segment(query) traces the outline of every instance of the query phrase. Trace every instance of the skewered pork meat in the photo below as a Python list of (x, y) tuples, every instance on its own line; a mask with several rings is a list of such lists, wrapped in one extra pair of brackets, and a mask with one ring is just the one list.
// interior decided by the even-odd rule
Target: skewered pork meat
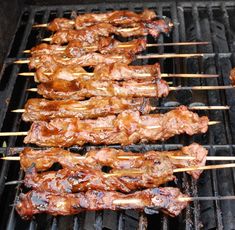
[(119, 191), (128, 193), (132, 191), (147, 188), (159, 187), (159, 186), (175, 179), (173, 172), (173, 166), (167, 157), (158, 157), (150, 160), (146, 160), (142, 166), (137, 169), (134, 168), (130, 169), (118, 169), (110, 170), (108, 174), (103, 172), (99, 169), (93, 169), (92, 167), (78, 166), (73, 169), (66, 168), (55, 171), (37, 173), (34, 167), (27, 170), (23, 181), (26, 187), (39, 191), (46, 191), (56, 193), (73, 193), (90, 190), (109, 191)]
[(126, 110), (130, 109), (139, 111), (143, 114), (148, 114), (151, 110), (150, 104), (148, 99), (139, 98), (129, 99), (113, 97), (109, 98), (109, 97), (104, 98), (100, 97), (95, 97), (85, 101), (65, 100), (53, 101), (37, 98), (29, 99), (25, 105), (25, 111), (22, 116), (24, 121), (36, 121), (43, 120), (47, 121), (55, 118), (62, 118), (77, 117), (81, 119), (88, 119), (102, 117), (114, 114), (118, 114)]
[(154, 11), (145, 9), (142, 13), (138, 14), (134, 12), (130, 11), (115, 11), (104, 13), (97, 14), (91, 13), (89, 13), (82, 15), (77, 16), (75, 20), (71, 20), (64, 18), (57, 18), (52, 21), (48, 26), (48, 29), (52, 31), (62, 30), (67, 29), (75, 29), (73, 28), (79, 29), (99, 23), (103, 22), (108, 23), (119, 26), (122, 25), (126, 25), (134, 23), (143, 21), (147, 21), (155, 19), (157, 17)]
[(100, 64), (95, 67), (92, 75), (84, 70), (81, 66), (76, 65), (72, 66), (58, 66), (53, 73), (49, 74), (47, 73), (50, 71), (43, 67), (41, 67), (37, 70), (34, 78), (36, 82), (41, 82), (43, 83), (59, 79), (69, 81), (77, 79), (87, 79), (85, 80), (93, 79), (105, 81), (114, 80), (140, 80), (151, 81), (156, 79), (161, 78), (161, 74), (160, 67), (159, 63), (155, 63), (154, 65), (132, 66), (126, 64), (120, 63), (114, 63), (108, 65), (104, 64)]
[(116, 27), (110, 24), (106, 23), (100, 23), (78, 30), (60, 30), (53, 34), (51, 42), (53, 44), (64, 44), (68, 43), (72, 41), (77, 41), (81, 42), (84, 46), (88, 46), (94, 44), (96, 44), (100, 37), (108, 37), (112, 34), (120, 35), (120, 36), (124, 37), (141, 36), (145, 36), (149, 34), (156, 38), (162, 33), (169, 34), (172, 28), (173, 24), (168, 18), (163, 18), (165, 19), (161, 19), (153, 21), (148, 21), (137, 23), (131, 25), (127, 28)]
[(168, 96), (169, 91), (169, 87), (166, 81), (157, 78), (155, 82), (143, 81), (139, 82), (135, 81), (128, 81), (122, 82), (112, 81), (108, 81), (86, 80), (77, 79), (72, 81), (59, 80), (51, 81), (53, 82), (41, 83), (38, 87), (38, 93), (46, 98), (55, 99), (68, 99), (81, 100), (85, 98), (89, 98), (95, 96), (109, 97), (113, 97), (113, 96), (126, 98), (141, 97), (148, 97), (146, 98), (154, 97), (159, 98)]
[(186, 195), (181, 193), (178, 188), (166, 187), (162, 188), (147, 189), (142, 191), (138, 191), (131, 194), (124, 194), (117, 192), (93, 191), (88, 191), (84, 193), (70, 194), (55, 194), (47, 192), (30, 191), (26, 194), (21, 193), (17, 202), (16, 209), (20, 216), (25, 219), (32, 218), (33, 215), (41, 213), (45, 213), (56, 216), (57, 215), (70, 215), (77, 214), (83, 211), (108, 210), (120, 210), (135, 209), (148, 211), (148, 207), (150, 209), (152, 214), (154, 210), (160, 210), (173, 217), (179, 215), (184, 208), (188, 205), (188, 202), (183, 202), (179, 199), (189, 197)]
[(82, 42), (78, 41), (72, 41), (66, 46), (52, 45), (45, 43), (40, 44), (35, 47), (31, 49), (31, 54), (32, 56), (36, 56), (45, 54), (58, 55), (69, 57), (80, 57), (85, 54), (94, 52), (98, 51), (102, 54), (108, 54), (112, 53), (119, 54), (128, 53), (132, 55), (135, 54), (139, 53), (146, 49), (146, 39), (135, 39), (128, 42), (121, 42), (110, 37), (102, 37), (97, 40), (96, 44), (92, 44), (88, 46), (85, 46)]
[(176, 135), (185, 133), (189, 135), (206, 132), (208, 128), (208, 117), (204, 116), (200, 117), (197, 114), (190, 111), (182, 105), (181, 107), (163, 114), (140, 115), (140, 113), (136, 111), (127, 111), (123, 112), (117, 116), (109, 116), (102, 118), (102, 117), (95, 120), (81, 120), (77, 118), (59, 118), (52, 120), (49, 122), (42, 121), (34, 122), (31, 127), (30, 130), (24, 140), (25, 143), (33, 143), (42, 146), (61, 146), (84, 145), (85, 143), (100, 144), (119, 144), (126, 145), (136, 143), (140, 141), (148, 141), (165, 140)]
[[(52, 148), (45, 150), (35, 150), (31, 148), (26, 148), (21, 152), (20, 157), (20, 162), (21, 166), (25, 171), (33, 165), (37, 171), (43, 171), (47, 170), (52, 167), (53, 163), (59, 163), (63, 168), (74, 169), (78, 166), (88, 166), (94, 169), (102, 169), (103, 166), (107, 166), (116, 169), (121, 169), (140, 168), (146, 161), (150, 160), (154, 160), (160, 156), (164, 157), (168, 157), (172, 164), (175, 168), (179, 168), (195, 166), (201, 166), (205, 165), (206, 157), (208, 152), (205, 148), (198, 144), (194, 143), (188, 146), (184, 147), (179, 150), (169, 151), (150, 151), (143, 154), (141, 153), (124, 152), (123, 150), (119, 150), (111, 148), (103, 148), (98, 150), (92, 150), (88, 151), (84, 157), (78, 154), (72, 153), (66, 150), (59, 148)], [(201, 173), (201, 170), (195, 171), (186, 172), (189, 174), (195, 179), (198, 179)], [(181, 160), (172, 158), (172, 156), (188, 156), (193, 157), (196, 159)]]
[(91, 66), (95, 66), (99, 64), (105, 64), (120, 63), (129, 64), (133, 61), (135, 57), (131, 55), (126, 53), (117, 55), (115, 54), (108, 54), (104, 55), (97, 53), (89, 53), (80, 57), (72, 58), (66, 58), (62, 57), (59, 55), (45, 55), (47, 54), (36, 56), (30, 57), (29, 68), (32, 69), (37, 69), (41, 67), (43, 67), (47, 69), (47, 70), (54, 71), (59, 66), (57, 65), (62, 65), (66, 66), (70, 65)]
[[(153, 188), (170, 181), (174, 179), (173, 170), (180, 166), (188, 166), (188, 161), (177, 161), (169, 157), (171, 155), (158, 154), (157, 156), (155, 152), (149, 152), (142, 156), (142, 161), (137, 162), (138, 168), (133, 165), (130, 167), (124, 167), (121, 169), (112, 168), (109, 173), (103, 173), (101, 165), (95, 169), (92, 164), (87, 163), (86, 166), (77, 164), (73, 169), (69, 168), (64, 168), (60, 170), (41, 173), (36, 173), (36, 168), (31, 168), (27, 170), (24, 180), (24, 183), (27, 187), (35, 189), (39, 191), (48, 191), (58, 193), (71, 193), (89, 190), (101, 190), (114, 191), (116, 190), (124, 192), (128, 192), (142, 188)], [(203, 149), (201, 153), (201, 160), (198, 165), (205, 165), (207, 151)], [(192, 174), (197, 180), (200, 175), (199, 170), (196, 174)], [(195, 166), (195, 161), (191, 161), (190, 167)], [(108, 153), (112, 151), (112, 149), (103, 149)], [(201, 148), (195, 144), (194, 144), (193, 149)], [(121, 159), (116, 159), (119, 161), (119, 165), (123, 163)], [(103, 166), (108, 166), (108, 164), (104, 164)], [(132, 160), (130, 159), (129, 165)]]

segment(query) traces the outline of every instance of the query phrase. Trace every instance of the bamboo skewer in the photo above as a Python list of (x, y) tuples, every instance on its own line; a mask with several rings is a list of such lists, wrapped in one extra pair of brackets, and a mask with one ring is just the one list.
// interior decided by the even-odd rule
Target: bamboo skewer
[[(235, 161), (235, 156), (207, 156), (206, 159), (208, 161)], [(166, 156), (173, 159), (182, 160), (196, 160), (196, 158), (192, 156), (183, 155), (181, 156)], [(0, 158), (1, 160), (16, 161), (20, 161), (20, 156), (8, 156)], [(118, 156), (117, 158), (121, 160), (136, 159), (140, 157), (140, 156), (131, 155), (124, 156), (124, 155), (122, 156)], [(75, 156), (76, 159), (84, 160), (87, 157), (85, 156)]]
[[(146, 47), (153, 47), (170, 46), (182, 46), (199, 45), (207, 45), (211, 43), (209, 42), (176, 42), (172, 43), (158, 43), (150, 44), (146, 44)], [(131, 47), (134, 45), (130, 44), (121, 44), (116, 47), (118, 48), (126, 48)], [(62, 47), (55, 49), (58, 51), (62, 51), (66, 49), (66, 46), (62, 46)], [(86, 49), (86, 48), (90, 48), (93, 49), (98, 47), (94, 46), (90, 46), (88, 47), (82, 47)], [(23, 53), (31, 53), (31, 50), (24, 50)]]
[(183, 86), (169, 87), (170, 92), (171, 91), (180, 90), (212, 90), (231, 89), (235, 88), (235, 86), (231, 85), (227, 85), (225, 86)]
[[(0, 137), (3, 136), (26, 136), (28, 135), (28, 131), (20, 131), (18, 132), (0, 132)], [(208, 124), (209, 126), (214, 125), (221, 123), (220, 121), (209, 121)], [(152, 129), (157, 128), (161, 126), (150, 126), (145, 128)]]
[(204, 197), (181, 197), (177, 198), (179, 202), (185, 202), (200, 201), (210, 201), (208, 200), (212, 201), (221, 200), (219, 201), (228, 200), (235, 200), (235, 196), (214, 196), (216, 197), (211, 196), (207, 197), (206, 196)]
[[(31, 26), (34, 28), (45, 28), (49, 26), (49, 23), (45, 23), (43, 24), (37, 24)], [(70, 24), (74, 24), (76, 22), (72, 21), (69, 21)]]
[[(169, 91), (186, 90), (219, 90), (234, 89), (235, 87), (235, 86), (231, 85), (226, 85), (228, 86), (178, 86), (174, 87), (174, 86), (169, 87)], [(31, 88), (27, 89), (27, 91), (32, 92), (37, 92), (37, 88)], [(151, 88), (146, 86), (146, 89)]]
[(2, 157), (1, 160), (5, 160), (14, 161), (20, 161), (20, 156), (8, 156), (6, 157)]
[[(230, 106), (188, 106), (190, 107), (186, 107), (190, 110), (229, 110), (230, 108)], [(170, 107), (172, 106), (167, 107), (169, 106), (165, 107), (167, 106), (164, 106), (160, 107), (152, 107), (151, 110), (162, 110), (175, 109), (179, 107), (176, 106), (174, 106)], [(20, 108), (19, 110), (13, 110), (10, 112), (22, 112)]]
[(18, 132), (2, 132), (1, 131), (0, 136), (25, 136), (29, 133), (26, 131), (20, 131)]
[[(187, 54), (168, 53), (166, 54), (156, 54), (140, 55), (136, 55), (137, 60), (138, 59), (142, 59), (157, 58), (190, 58), (203, 57), (204, 55), (203, 53)], [(15, 63), (13, 64), (26, 64), (30, 63), (30, 60), (28, 59), (21, 59), (13, 62)], [(123, 57), (118, 55), (112, 58), (120, 59)], [(62, 60), (67, 61), (65, 60), (69, 60), (72, 58), (65, 58)]]
[[(173, 173), (184, 172), (200, 170), (205, 170), (218, 169), (233, 168), (235, 167), (235, 163), (231, 163), (229, 164), (224, 164), (214, 165), (198, 166), (192, 167), (178, 168), (173, 170)], [(110, 174), (106, 174), (106, 177), (117, 176), (129, 176), (137, 174), (137, 175), (142, 174), (146, 173), (145, 172), (144, 170), (132, 169), (128, 170), (117, 170), (115, 174), (115, 172)]]
[[(218, 201), (229, 200), (235, 200), (235, 196), (214, 196), (216, 197), (211, 196), (207, 197), (206, 196), (204, 197), (178, 197), (177, 200), (179, 202), (184, 202), (201, 201), (209, 201), (207, 200), (213, 201), (220, 200)], [(135, 204), (142, 203), (142, 200), (140, 199), (133, 198), (131, 199), (115, 199), (113, 202), (114, 205), (122, 205)]]
[(214, 165), (198, 166), (200, 167), (195, 166), (195, 167), (182, 168), (178, 168), (173, 170), (174, 173), (179, 172), (193, 171), (198, 170), (204, 170), (219, 169), (231, 168), (235, 167), (235, 163), (230, 163), (232, 164), (226, 164)]
[[(161, 78), (177, 77), (184, 78), (216, 78), (220, 76), (217, 74), (193, 74), (175, 73), (161, 73)], [(76, 72), (72, 74), (75, 76), (80, 76), (80, 75), (84, 76), (85, 75), (89, 76), (93, 76), (96, 74), (94, 73), (80, 73)], [(35, 76), (35, 73), (33, 72), (21, 72), (23, 73), (18, 73), (19, 76)], [(134, 76), (142, 76), (150, 77), (153, 75), (146, 73), (139, 74), (141, 73), (139, 73)], [(43, 73), (46, 75), (50, 75), (53, 73)]]
[[(191, 107), (188, 107), (189, 110), (228, 110), (231, 108), (228, 106), (195, 106)], [(175, 109), (178, 107), (151, 107), (151, 110), (162, 110)], [(11, 112), (16, 113), (23, 113), (27, 111), (24, 109), (14, 109), (16, 110), (12, 110)], [(82, 109), (81, 107), (80, 109)]]

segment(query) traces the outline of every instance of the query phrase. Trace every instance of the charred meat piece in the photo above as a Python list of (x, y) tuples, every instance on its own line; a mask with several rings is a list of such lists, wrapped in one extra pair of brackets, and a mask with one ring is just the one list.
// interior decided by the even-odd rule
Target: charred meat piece
[(135, 39), (131, 41), (127, 42), (121, 42), (110, 37), (100, 37), (96, 43), (96, 44), (92, 43), (88, 46), (84, 45), (82, 42), (78, 41), (72, 41), (66, 46), (52, 45), (45, 43), (40, 44), (35, 47), (31, 49), (31, 55), (33, 56), (37, 56), (45, 54), (55, 55), (59, 55), (69, 57), (80, 57), (85, 54), (94, 52), (98, 51), (102, 54), (108, 54), (112, 53), (119, 54), (128, 53), (132, 55), (139, 53), (146, 49), (146, 39)]
[(123, 194), (118, 192), (96, 191), (88, 191), (84, 193), (68, 194), (55, 194), (47, 192), (31, 191), (25, 194), (21, 193), (17, 202), (16, 209), (20, 216), (25, 219), (32, 218), (34, 214), (45, 213), (56, 216), (59, 215), (70, 215), (77, 214), (83, 211), (108, 210), (125, 210), (130, 209), (145, 210), (149, 209), (154, 210), (159, 210), (173, 217), (179, 215), (184, 208), (188, 205), (188, 202), (183, 202), (179, 200), (188, 196), (181, 193), (178, 188), (166, 187), (162, 188), (147, 189), (142, 191), (138, 191), (131, 194)]
[(24, 121), (36, 121), (43, 120), (48, 121), (55, 118), (62, 118), (77, 117), (81, 119), (88, 119), (102, 117), (114, 114), (118, 114), (126, 110), (130, 109), (139, 111), (143, 114), (148, 114), (151, 110), (150, 104), (148, 99), (138, 98), (129, 99), (113, 97), (109, 98), (109, 97), (104, 98), (100, 97), (93, 97), (88, 100), (82, 101), (68, 100), (64, 100), (54, 101), (42, 99), (37, 98), (29, 99), (25, 105), (25, 111), (22, 116)]
[(123, 37), (144, 36), (149, 34), (156, 38), (162, 33), (166, 34), (170, 33), (173, 25), (171, 21), (167, 18), (163, 18), (165, 19), (161, 19), (153, 21), (148, 21), (137, 23), (131, 24), (128, 28), (120, 27), (116, 27), (110, 24), (106, 23), (100, 23), (78, 30), (60, 30), (53, 34), (51, 42), (53, 44), (64, 44), (68, 43), (72, 41), (77, 41), (81, 42), (84, 46), (88, 46), (92, 44), (96, 44), (100, 37), (108, 37), (113, 34), (119, 35)]
[(109, 97), (121, 97), (125, 98), (142, 97), (148, 97), (146, 98), (154, 97), (158, 98), (165, 97), (169, 94), (169, 87), (166, 81), (158, 79), (154, 82), (144, 81), (121, 81), (123, 82), (113, 81), (87, 80), (76, 79), (72, 81), (59, 80), (51, 81), (53, 82), (41, 83), (38, 87), (38, 93), (46, 98), (53, 99), (67, 99), (80, 100), (84, 98), (88, 98), (96, 96)]
[(126, 80), (139, 80), (152, 81), (156, 79), (161, 78), (161, 74), (160, 67), (159, 63), (155, 63), (154, 65), (132, 66), (126, 64), (120, 63), (113, 63), (108, 65), (106, 64), (101, 64), (97, 65), (94, 69), (93, 74), (88, 73), (82, 67), (78, 65), (66, 66), (58, 65), (54, 72), (50, 73), (50, 69), (46, 69), (45, 67), (41, 67), (37, 70), (34, 78), (36, 82), (40, 82), (44, 83), (59, 79), (69, 81), (77, 79), (87, 79), (85, 80), (93, 79), (105, 81), (110, 80), (119, 80), (117, 81)]
[(108, 23), (115, 25), (127, 25), (136, 22), (146, 21), (155, 19), (157, 17), (154, 11), (145, 9), (142, 13), (138, 14), (134, 12), (130, 11), (122, 10), (124, 11), (115, 11), (104, 13), (97, 14), (91, 13), (89, 13), (82, 15), (77, 16), (75, 20), (71, 20), (64, 18), (57, 18), (55, 19), (49, 24), (48, 29), (52, 31), (62, 30), (67, 29), (72, 29), (74, 28), (79, 29), (99, 23), (103, 22)]
[[(208, 153), (207, 149), (196, 143), (194, 143), (188, 146), (183, 147), (179, 150), (169, 151), (150, 151), (145, 153), (141, 153), (125, 152), (123, 150), (119, 150), (111, 148), (104, 148), (95, 150), (91, 150), (86, 153), (83, 157), (80, 154), (72, 153), (66, 150), (59, 148), (52, 148), (44, 150), (35, 150), (31, 148), (26, 148), (21, 152), (20, 157), (20, 162), (21, 166), (25, 171), (33, 165), (37, 171), (43, 171), (47, 170), (52, 167), (53, 163), (59, 163), (63, 168), (67, 168), (73, 170), (78, 166), (88, 166), (94, 169), (102, 169), (104, 166), (113, 168), (114, 169), (121, 169), (140, 168), (144, 165), (146, 161), (154, 160), (160, 157), (165, 157), (170, 161), (174, 168), (179, 168), (197, 166), (204, 166), (206, 161), (206, 157)], [(191, 174), (194, 179), (198, 179), (202, 171), (197, 170), (188, 172), (186, 173)], [(172, 158), (172, 156), (190, 156), (196, 159), (181, 160)]]
[(126, 145), (140, 142), (149, 141), (165, 140), (176, 135), (183, 134), (193, 135), (194, 134), (203, 133), (207, 132), (209, 119), (205, 116), (200, 117), (191, 111), (189, 111), (186, 107), (182, 106), (163, 114), (140, 115), (140, 113), (136, 111), (127, 111), (123, 112), (117, 116), (108, 116), (103, 118), (101, 117), (95, 120), (81, 120), (78, 118), (60, 118), (54, 119), (49, 122), (42, 121), (34, 122), (31, 127), (30, 130), (24, 140), (25, 143), (33, 143), (42, 146), (53, 146), (66, 147), (74, 145), (84, 145), (85, 143), (100, 144), (119, 144)]
[(99, 64), (105, 64), (120, 63), (129, 64), (133, 61), (135, 57), (127, 53), (115, 55), (117, 54), (105, 54), (105, 55), (98, 53), (89, 53), (80, 57), (72, 58), (65, 58), (60, 55), (47, 55), (45, 54), (37, 56), (30, 57), (29, 68), (32, 69), (37, 69), (41, 67), (51, 71), (55, 71), (55, 70), (58, 66), (59, 65), (66, 66), (70, 65), (91, 66), (95, 66)]

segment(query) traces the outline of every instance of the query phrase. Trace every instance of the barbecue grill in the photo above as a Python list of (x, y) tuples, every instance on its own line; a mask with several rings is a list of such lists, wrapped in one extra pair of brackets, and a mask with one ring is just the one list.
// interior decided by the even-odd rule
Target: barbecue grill
[[(131, 1), (127, 2), (113, 1), (80, 3), (73, 1), (25, 1), (24, 5), (16, 1), (9, 3), (2, 1), (0, 35), (1, 35), (0, 58), (2, 65), (0, 76), (0, 103), (1, 107), (0, 114), (0, 127), (2, 132), (9, 131), (23, 131), (29, 129), (29, 125), (21, 120), (21, 114), (11, 113), (11, 110), (23, 107), (28, 98), (37, 97), (36, 93), (26, 92), (27, 88), (36, 87), (33, 79), (29, 77), (19, 77), (17, 73), (28, 71), (27, 65), (13, 65), (14, 60), (29, 57), (22, 51), (39, 43), (44, 38), (50, 36), (50, 32), (42, 28), (32, 29), (33, 24), (47, 23), (57, 17), (72, 18), (76, 13), (81, 14), (92, 12), (96, 13), (114, 10), (132, 10), (139, 13), (145, 8), (153, 9), (160, 16), (164, 15), (172, 19), (175, 25), (173, 31), (169, 37), (161, 35), (157, 42), (204, 41), (208, 41), (212, 43), (205, 46), (150, 47), (143, 53), (204, 53), (204, 57), (184, 59), (177, 58), (160, 60), (162, 72), (175, 73), (194, 73), (221, 74), (218, 79), (194, 79), (172, 78), (173, 85), (191, 86), (196, 85), (226, 85), (230, 84), (228, 75), (231, 69), (235, 64), (235, 1), (215, 1), (211, 2), (199, 1), (186, 2), (158, 1)], [(40, 215), (30, 221), (22, 220), (14, 210), (14, 205), (21, 188), (17, 186), (5, 186), (5, 181), (21, 180), (23, 175), (18, 162), (0, 161), (0, 207), (1, 211), (0, 224), (0, 229), (106, 229), (129, 229), (235, 229), (235, 201), (194, 201), (176, 218), (167, 217), (160, 213), (151, 215), (133, 211), (118, 212), (110, 211), (88, 212), (74, 216), (58, 217), (52, 217), (48, 215)], [(207, 147), (211, 156), (232, 156), (235, 152), (235, 90), (211, 91), (195, 91), (185, 90), (172, 92), (167, 98), (152, 101), (153, 106), (175, 106), (182, 104), (189, 106), (196, 105), (226, 105), (231, 106), (231, 110), (199, 111), (199, 115), (208, 115), (211, 120), (217, 120), (222, 122), (210, 127), (208, 133), (201, 135), (195, 135), (191, 137), (184, 135), (172, 138), (168, 141), (155, 144), (142, 144), (123, 147), (124, 150), (139, 152), (144, 152), (150, 150), (169, 150), (178, 148), (183, 145), (187, 145), (195, 141)], [(235, 169), (219, 169), (221, 170), (205, 171), (199, 180), (195, 182), (186, 174), (179, 175), (176, 182), (181, 191), (192, 196), (222, 196), (235, 195)], [(4, 155), (12, 155), (19, 152), (23, 149), (23, 137), (0, 137), (0, 152)], [(156, 59), (142, 59), (134, 62), (139, 65), (156, 63)], [(84, 147), (71, 147), (72, 151), (82, 153), (94, 146), (88, 145)], [(148, 43), (156, 42), (153, 38), (148, 37)], [(116, 144), (114, 148), (122, 148)]]

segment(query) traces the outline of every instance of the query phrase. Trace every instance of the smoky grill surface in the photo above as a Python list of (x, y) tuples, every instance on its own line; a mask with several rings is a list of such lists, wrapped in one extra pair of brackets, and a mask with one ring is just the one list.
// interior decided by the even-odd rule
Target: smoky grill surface
[[(23, 50), (31, 48), (40, 43), (41, 39), (50, 36), (51, 32), (44, 29), (32, 29), (33, 24), (47, 23), (57, 17), (71, 18), (74, 13), (82, 14), (91, 12), (96, 13), (114, 10), (132, 10), (136, 12), (141, 12), (146, 8), (153, 9), (159, 16), (164, 15), (172, 19), (175, 24), (173, 31), (169, 37), (161, 35), (157, 42), (202, 41), (211, 41), (209, 46), (171, 47), (148, 48), (143, 54), (154, 53), (206, 53), (203, 59), (170, 59), (160, 60), (161, 71), (165, 73), (196, 73), (221, 74), (219, 79), (186, 79), (174, 78), (166, 80), (172, 81), (174, 86), (181, 85), (229, 85), (229, 71), (235, 64), (235, 47), (234, 43), (235, 27), (235, 2), (231, 1), (197, 2), (154, 2), (133, 2), (66, 5), (36, 6), (25, 6), (18, 23), (15, 35), (9, 42), (10, 46), (8, 55), (5, 59), (0, 78), (0, 103), (1, 107), (0, 114), (0, 123), (1, 131), (24, 131), (29, 129), (29, 124), (22, 121), (21, 114), (11, 113), (12, 109), (22, 108), (28, 98), (39, 97), (36, 93), (29, 93), (25, 90), (36, 86), (32, 77), (17, 77), (17, 73), (29, 71), (27, 65), (12, 65), (13, 61), (20, 58), (28, 58), (27, 54), (22, 54)], [(19, 167), (19, 162), (6, 162), (0, 161), (0, 229), (113, 229), (146, 229), (146, 218), (148, 222), (148, 229), (235, 229), (235, 202), (225, 201), (221, 202), (207, 201), (193, 203), (176, 218), (167, 217), (162, 214), (147, 215), (134, 211), (109, 211), (87, 212), (75, 216), (61, 217), (52, 217), (48, 215), (40, 215), (30, 221), (24, 221), (15, 213), (14, 206), (20, 190), (18, 186), (4, 186), (5, 181), (20, 180), (24, 177)], [(205, 115), (209, 116), (210, 120), (220, 120), (221, 124), (210, 127), (208, 133), (201, 135), (196, 135), (191, 137), (184, 135), (170, 139), (164, 143), (132, 145), (122, 148), (126, 151), (144, 152), (151, 150), (167, 150), (174, 149), (193, 142), (197, 142), (207, 147), (210, 155), (218, 155), (229, 156), (235, 154), (235, 112), (232, 108), (230, 111), (199, 111), (200, 116)], [(194, 196), (234, 195), (234, 184), (235, 172), (232, 168), (223, 170), (211, 171), (205, 171), (198, 181), (193, 181), (187, 174), (180, 174), (177, 181), (167, 185), (179, 187), (182, 192)], [(169, 96), (160, 100), (154, 99), (150, 102), (155, 106), (200, 105), (235, 105), (235, 91), (228, 90), (226, 91), (187, 91), (171, 92)], [(22, 150), (23, 142), (23, 137), (0, 138), (0, 152), (5, 155), (13, 154)], [(136, 60), (134, 64), (140, 65), (153, 64), (159, 60), (153, 59)], [(87, 146), (81, 147), (71, 147), (72, 151), (82, 153), (94, 146)], [(153, 38), (148, 36), (148, 43), (156, 42)], [(146, 210), (148, 214), (156, 212), (156, 210)], [(116, 38), (124, 42), (129, 40), (117, 37)], [(115, 149), (122, 147), (114, 144)], [(93, 71), (88, 67), (86, 71)]]

